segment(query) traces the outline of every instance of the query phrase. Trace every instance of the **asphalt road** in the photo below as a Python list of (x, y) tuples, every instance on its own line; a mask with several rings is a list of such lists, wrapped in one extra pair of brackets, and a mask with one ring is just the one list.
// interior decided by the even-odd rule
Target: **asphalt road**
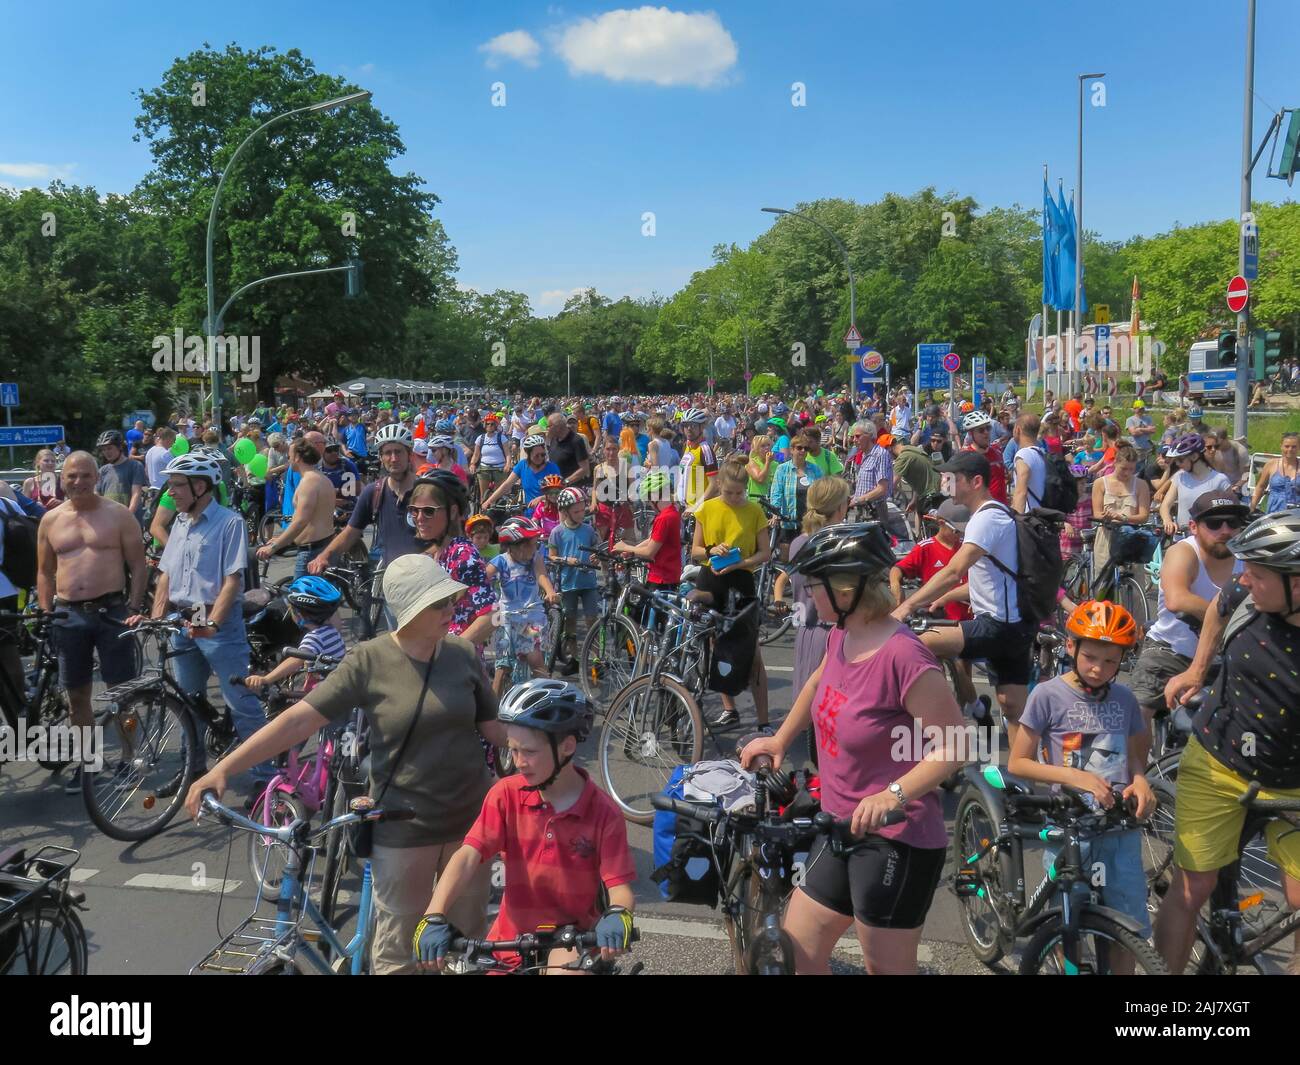
[[(50, 843), (77, 848), (82, 854), (73, 876), (85, 891), (90, 910), (82, 916), (90, 939), (90, 972), (97, 974), (183, 974), (202, 959), (211, 947), (254, 907), (255, 893), (248, 866), (247, 838), (215, 824), (178, 818), (158, 838), (130, 845), (104, 837), (89, 821), (80, 795), (64, 795), (62, 777), (49, 774), (34, 763), (0, 765), (0, 848), (22, 843), (31, 850)], [(651, 828), (629, 824), (629, 837), (637, 865), (637, 918), (643, 936), (634, 953), (648, 973), (725, 974), (731, 972), (730, 951), (718, 913), (704, 907), (664, 903), (649, 876), (653, 868)], [(947, 885), (947, 869), (926, 923), (920, 958), (923, 973), (1014, 972), (1018, 959), (1010, 957), (991, 970), (975, 960), (964, 945), (956, 899)], [(779, 718), (791, 705), (793, 638), (788, 636), (763, 652), (769, 670), (772, 712)], [(857, 941), (847, 937), (836, 954), (836, 968), (846, 972), (862, 971)], [(727, 734), (733, 739), (753, 727), (752, 708), (742, 704), (743, 724)], [(945, 811), (950, 827), (956, 798), (944, 792)], [(1032, 876), (1038, 873), (1037, 856), (1028, 856)], [(275, 577), (290, 563), (276, 561)], [(791, 764), (803, 764), (801, 751)], [(344, 887), (356, 889), (355, 878)]]

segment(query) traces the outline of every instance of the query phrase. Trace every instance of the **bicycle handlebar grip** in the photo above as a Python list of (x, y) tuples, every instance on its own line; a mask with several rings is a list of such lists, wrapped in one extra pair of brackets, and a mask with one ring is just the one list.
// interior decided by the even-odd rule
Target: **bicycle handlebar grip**
[(245, 677), (237, 674), (232, 674), (228, 676), (228, 682), (232, 685), (241, 687), (245, 686)]
[(716, 824), (724, 816), (719, 808), (708, 807), (680, 800), (664, 795), (653, 795), (650, 802), (655, 808), (683, 816)]

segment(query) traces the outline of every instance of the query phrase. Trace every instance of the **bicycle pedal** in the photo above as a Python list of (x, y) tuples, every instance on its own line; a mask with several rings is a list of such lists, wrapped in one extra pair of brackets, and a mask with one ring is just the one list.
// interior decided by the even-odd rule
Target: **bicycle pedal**
[(976, 875), (968, 872), (959, 872), (954, 876), (953, 889), (956, 894), (961, 897), (983, 895), (983, 884)]

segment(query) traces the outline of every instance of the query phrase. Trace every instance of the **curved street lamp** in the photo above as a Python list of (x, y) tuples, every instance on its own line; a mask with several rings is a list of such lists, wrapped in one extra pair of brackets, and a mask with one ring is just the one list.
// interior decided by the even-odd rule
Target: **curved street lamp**
[[(215, 312), (216, 295), (214, 281), (214, 245), (216, 218), (220, 196), (227, 176), (242, 151), (254, 138), (274, 124), (298, 114), (313, 112), (325, 112), (368, 100), (372, 94), (367, 89), (336, 98), (294, 109), (273, 117), (265, 122), (246, 137), (235, 150), (222, 172), (212, 202), (207, 230), (205, 254), (206, 268), (206, 295), (207, 311), (205, 321), (206, 352), (210, 357), (213, 353), (214, 338), (220, 327), (219, 319)], [(213, 359), (213, 364), (209, 367), (212, 392), (213, 418), (219, 434), (221, 417), (220, 374)], [(350, 266), (308, 271), (300, 271), (264, 278), (243, 287), (235, 295), (256, 284), (282, 277), (300, 276), (307, 273), (320, 273), (346, 269)], [(222, 317), (234, 298), (233, 295), (222, 309)]]

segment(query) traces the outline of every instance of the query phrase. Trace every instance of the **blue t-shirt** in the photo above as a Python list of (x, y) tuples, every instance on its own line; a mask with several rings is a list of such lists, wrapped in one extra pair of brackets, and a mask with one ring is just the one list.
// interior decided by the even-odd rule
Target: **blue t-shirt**
[(522, 459), (513, 466), (512, 472), (517, 476), (522, 486), (526, 503), (530, 503), (541, 494), (540, 482), (545, 477), (552, 474), (559, 476), (560, 470), (556, 464), (549, 461), (538, 470), (534, 470), (526, 459)]
[(612, 411), (606, 413), (602, 420), (602, 428), (604, 433), (608, 436), (618, 437), (622, 429), (622, 421), (618, 414)]
[(336, 466), (330, 467), (322, 462), (317, 469), (333, 483), (336, 493), (343, 490), (345, 477), (350, 474), (352, 478), (351, 483), (353, 496), (359, 495), (362, 487), (360, 483), (360, 473), (356, 464), (345, 456), (340, 456), (340, 461)]
[(782, 434), (778, 439), (776, 445), (773, 450), (780, 458), (783, 462), (787, 458), (790, 445), (790, 436)]
[[(590, 562), (588, 550), (597, 544), (597, 536), (593, 527), (585, 523), (571, 529), (563, 521), (551, 531), (549, 539), (552, 558), (575, 558), (584, 563)], [(560, 591), (571, 591), (597, 588), (597, 573), (563, 565), (560, 570)]]
[(346, 448), (354, 454), (364, 457), (368, 455), (364, 426), (354, 424), (348, 426), (344, 435)]
[(646, 459), (648, 448), (649, 438), (647, 434), (642, 433), (636, 435), (636, 440), (639, 453), (642, 463)]

